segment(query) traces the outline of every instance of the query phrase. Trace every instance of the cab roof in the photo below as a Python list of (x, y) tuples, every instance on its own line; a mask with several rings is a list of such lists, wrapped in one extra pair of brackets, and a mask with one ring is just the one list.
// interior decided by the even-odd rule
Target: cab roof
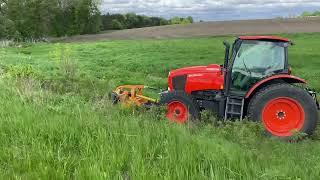
[(239, 39), (244, 40), (262, 40), (273, 41), (286, 42), (290, 42), (290, 40), (289, 39), (277, 36), (240, 36)]

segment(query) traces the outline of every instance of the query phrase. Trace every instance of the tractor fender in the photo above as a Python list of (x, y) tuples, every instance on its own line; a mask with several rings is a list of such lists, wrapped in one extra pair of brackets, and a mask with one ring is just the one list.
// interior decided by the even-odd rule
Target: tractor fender
[(257, 83), (250, 89), (246, 95), (246, 97), (247, 99), (251, 97), (255, 92), (265, 85), (270, 83), (271, 82), (275, 80), (283, 80), (291, 84), (300, 83), (305, 84), (307, 83), (306, 80), (303, 79), (295, 76), (290, 75), (286, 75), (284, 74), (282, 75), (277, 75), (266, 78), (262, 80)]

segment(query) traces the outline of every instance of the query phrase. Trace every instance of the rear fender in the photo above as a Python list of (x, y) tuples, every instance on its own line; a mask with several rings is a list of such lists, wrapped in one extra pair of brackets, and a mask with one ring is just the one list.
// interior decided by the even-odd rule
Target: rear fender
[(307, 83), (306, 80), (303, 79), (295, 76), (289, 75), (277, 75), (266, 78), (262, 80), (257, 83), (250, 89), (246, 95), (247, 100), (249, 98), (257, 92), (262, 88), (269, 84), (273, 84), (271, 83), (281, 80), (291, 84), (295, 84), (300, 83), (305, 84)]

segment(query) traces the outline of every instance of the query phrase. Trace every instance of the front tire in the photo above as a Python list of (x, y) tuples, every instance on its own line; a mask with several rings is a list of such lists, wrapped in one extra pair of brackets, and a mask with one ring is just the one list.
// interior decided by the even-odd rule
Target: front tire
[(249, 103), (248, 111), (248, 115), (251, 120), (255, 121), (262, 122), (266, 129), (267, 133), (273, 136), (283, 138), (289, 138), (293, 136), (297, 132), (303, 133), (311, 136), (314, 132), (317, 124), (318, 118), (318, 113), (316, 104), (312, 97), (304, 89), (288, 84), (278, 84), (276, 85), (272, 85), (265, 88), (258, 92)]
[(168, 106), (167, 107), (167, 112), (166, 117), (170, 120), (177, 123), (182, 124), (186, 123), (190, 120), (198, 120), (200, 117), (200, 110), (198, 105), (196, 101), (189, 95), (184, 92), (174, 91), (175, 92), (170, 92), (163, 95), (162, 95), (161, 99), (160, 104)]

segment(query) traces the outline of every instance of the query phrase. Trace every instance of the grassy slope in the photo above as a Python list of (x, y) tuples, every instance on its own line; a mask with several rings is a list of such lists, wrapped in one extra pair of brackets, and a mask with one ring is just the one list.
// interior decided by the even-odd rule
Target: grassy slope
[[(167, 72), (171, 69), (192, 65), (203, 65), (223, 62), (223, 48), (221, 43), (224, 38), (204, 38), (200, 39), (122, 41), (74, 44), (67, 44), (72, 50), (72, 58), (77, 60), (79, 75), (71, 89), (51, 92), (34, 85), (30, 96), (22, 82), (5, 79), (1, 80), (0, 105), (0, 173), (3, 177), (39, 178), (43, 177), (60, 178), (82, 177), (109, 178), (121, 178), (148, 179), (152, 177), (163, 177), (167, 179), (186, 178), (200, 179), (205, 178), (224, 179), (228, 178), (245, 179), (280, 179), (315, 179), (319, 177), (320, 159), (319, 133), (309, 140), (296, 144), (290, 144), (269, 139), (261, 135), (261, 128), (253, 124), (232, 123), (218, 128), (208, 123), (197, 125), (179, 126), (156, 120), (158, 116), (151, 112), (142, 112), (112, 107), (103, 96), (111, 86), (122, 84), (144, 84), (165, 88)], [(0, 50), (1, 66), (29, 64), (41, 74), (40, 79), (62, 82), (56, 62), (50, 59), (50, 53), (58, 45), (46, 44), (38, 44), (33, 46), (22, 48), (8, 48)], [(316, 90), (320, 91), (319, 75), (320, 60), (319, 44), (320, 34), (300, 34), (298, 35), (287, 35), (298, 44), (290, 49), (290, 58), (295, 74), (307, 79)]]

